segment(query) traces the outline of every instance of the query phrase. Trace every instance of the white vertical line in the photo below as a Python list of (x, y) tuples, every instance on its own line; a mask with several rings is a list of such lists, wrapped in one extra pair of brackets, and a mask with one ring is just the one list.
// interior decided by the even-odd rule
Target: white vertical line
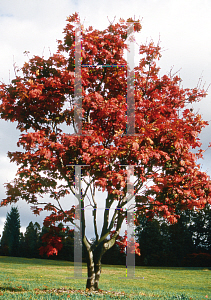
[(81, 166), (79, 165), (75, 165), (75, 188), (76, 192), (75, 197), (75, 217), (74, 238), (74, 277), (82, 277), (82, 236), (81, 215)]
[(131, 176), (134, 176), (134, 168), (133, 164), (128, 166), (127, 175), (127, 191), (128, 195), (127, 202), (127, 246), (126, 267), (126, 277), (129, 278), (134, 278), (135, 274), (135, 234), (134, 213), (135, 204), (134, 189), (134, 185), (130, 181)]
[(134, 24), (133, 22), (129, 22), (128, 24), (127, 22), (127, 44), (128, 48), (127, 53), (127, 126), (126, 135), (134, 135), (135, 133), (135, 110), (134, 89)]
[(74, 119), (76, 131), (76, 134), (81, 135), (82, 135), (82, 90), (81, 71), (81, 27), (80, 22), (76, 23), (75, 36), (75, 76), (74, 95), (74, 102), (75, 100), (74, 107)]

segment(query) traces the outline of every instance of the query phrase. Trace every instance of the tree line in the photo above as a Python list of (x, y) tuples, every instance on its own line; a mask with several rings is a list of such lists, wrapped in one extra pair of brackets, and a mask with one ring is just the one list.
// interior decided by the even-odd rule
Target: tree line
[[(20, 232), (21, 225), (20, 222), (20, 215), (17, 207), (12, 207), (10, 212), (7, 214), (0, 243), (0, 256), (14, 256), (32, 258), (40, 258), (61, 260), (74, 261), (74, 230), (69, 228), (67, 225), (65, 228), (61, 222), (58, 226), (61, 230), (58, 234), (61, 238), (62, 243), (63, 247), (57, 254), (49, 257), (45, 253), (41, 255), (39, 250), (41, 246), (46, 246), (42, 238), (45, 234), (49, 232), (49, 228), (43, 226), (41, 227), (39, 223), (31, 221), (27, 227), (25, 233)], [(118, 245), (114, 245), (104, 256), (102, 260), (104, 264), (124, 264), (126, 255), (120, 252)], [(83, 262), (86, 262), (86, 255), (85, 248), (83, 245), (82, 250), (82, 258)]]
[[(150, 221), (145, 217), (139, 217), (139, 224), (136, 228), (136, 240), (139, 244), (141, 256), (136, 255), (136, 265), (149, 266), (167, 266), (178, 267), (182, 266), (197, 267), (211, 267), (211, 206), (207, 205), (203, 210), (188, 210), (179, 212), (180, 217), (177, 223), (173, 224), (169, 224), (163, 219), (155, 219)], [(7, 215), (0, 243), (0, 256), (15, 256), (31, 258), (40, 258), (61, 260), (74, 261), (74, 230), (60, 223), (59, 226), (60, 230), (58, 234), (61, 237), (62, 247), (57, 254), (49, 257), (45, 254), (40, 255), (40, 248), (45, 246), (46, 241), (41, 238), (50, 231), (46, 226), (41, 227), (39, 223), (30, 222), (26, 229), (25, 233), (20, 232), (20, 215), (17, 207), (12, 207), (10, 212)], [(103, 264), (126, 265), (126, 254), (118, 244), (116, 244), (106, 252), (102, 259)], [(82, 260), (86, 263), (86, 250), (83, 245), (82, 252)]]
[(180, 217), (177, 223), (173, 224), (169, 224), (163, 220), (156, 220), (150, 221), (145, 218), (147, 217), (139, 218), (140, 224), (136, 229), (140, 250), (141, 248), (140, 265), (153, 266), (166, 266), (179, 267), (183, 266), (196, 267), (200, 266), (203, 267), (211, 267), (211, 206), (207, 205), (203, 210), (188, 210), (179, 212)]

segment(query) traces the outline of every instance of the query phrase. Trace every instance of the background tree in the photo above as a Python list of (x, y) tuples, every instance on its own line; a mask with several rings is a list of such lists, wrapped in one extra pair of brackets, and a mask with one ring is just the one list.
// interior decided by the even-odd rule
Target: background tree
[[(62, 248), (59, 252), (58, 255), (58, 259), (60, 259), (70, 261), (74, 261), (74, 230), (69, 228), (68, 226), (66, 227), (65, 227), (63, 232), (62, 235), (63, 235), (62, 242)], [(82, 260), (83, 262), (87, 262), (86, 257), (86, 249), (83, 243), (82, 245)]]
[(19, 256), (21, 257), (25, 257), (25, 240), (23, 232), (20, 232), (19, 247)]
[(180, 213), (180, 218), (177, 223), (170, 226), (169, 227), (170, 249), (170, 254), (169, 261), (171, 265), (176, 267), (178, 266), (182, 266), (182, 262), (184, 258), (188, 254), (193, 253), (195, 249), (192, 237), (192, 233), (190, 229), (190, 221), (191, 223), (190, 211), (188, 214), (187, 210), (185, 213)]
[(30, 222), (28, 226), (26, 227), (26, 231), (24, 237), (24, 243), (25, 257), (32, 257), (36, 258), (39, 257), (39, 241), (40, 225), (36, 221), (34, 225), (33, 222)]
[[(24, 150), (7, 154), (11, 160), (20, 166), (14, 182), (6, 184), (7, 194), (1, 205), (6, 205), (21, 198), (32, 204), (34, 213), (38, 213), (44, 209), (52, 212), (44, 221), (45, 226), (50, 228), (46, 237), (46, 251), (50, 254), (57, 253), (61, 246), (60, 228), (56, 226), (61, 221), (74, 223), (74, 206), (70, 202), (68, 211), (63, 209), (60, 200), (69, 193), (76, 194), (74, 168), (68, 165), (90, 165), (82, 169), (82, 187), (81, 204), (82, 240), (88, 254), (87, 259), (88, 278), (86, 287), (91, 290), (98, 289), (101, 267), (101, 259), (104, 253), (114, 245), (126, 216), (127, 194), (127, 169), (120, 165), (134, 165), (136, 206), (136, 215), (144, 214), (151, 220), (156, 215), (164, 217), (170, 222), (176, 222), (179, 217), (176, 211), (193, 207), (202, 208), (210, 201), (211, 189), (210, 179), (196, 163), (196, 157), (203, 157), (201, 148), (196, 154), (191, 153), (192, 148), (200, 147), (198, 136), (204, 126), (209, 123), (202, 120), (201, 116), (192, 112), (187, 105), (200, 100), (207, 94), (204, 90), (181, 88), (179, 76), (168, 75), (160, 76), (156, 64), (161, 55), (159, 44), (140, 45), (139, 51), (140, 57), (139, 65), (135, 69), (134, 89), (135, 107), (135, 135), (127, 135), (127, 63), (124, 58), (124, 51), (127, 47), (127, 22), (121, 19), (119, 23), (110, 25), (103, 31), (95, 30), (91, 27), (82, 31), (81, 59), (77, 64), (94, 65), (94, 67), (85, 66), (81, 68), (83, 101), (82, 106), (82, 131), (86, 136), (79, 135), (74, 117), (75, 47), (75, 22), (80, 22), (78, 14), (74, 14), (67, 19), (63, 41), (58, 41), (58, 52), (47, 59), (35, 56), (23, 65), (21, 76), (17, 76), (9, 85), (2, 84), (0, 88), (0, 111), (2, 119), (18, 122), (17, 128), (22, 132), (18, 143)], [(93, 207), (93, 224), (95, 235), (95, 243), (91, 243), (86, 236), (86, 225), (85, 210), (87, 206)], [(97, 209), (105, 206), (102, 230), (97, 229)], [(140, 22), (130, 19), (126, 21), (134, 23), (134, 31), (139, 32), (141, 28)], [(105, 201), (96, 198), (97, 188), (105, 192)], [(41, 202), (39, 197), (47, 193), (49, 194), (50, 202)], [(63, 125), (67, 125), (76, 133), (71, 135)], [(119, 67), (103, 67), (99, 64), (115, 65)], [(114, 234), (107, 240), (112, 229)]]
[(11, 211), (7, 214), (2, 236), (1, 241), (1, 255), (14, 256), (19, 256), (19, 251), (20, 231), (20, 215), (17, 207), (11, 207)]
[(139, 218), (139, 226), (137, 226), (136, 231), (137, 241), (139, 242), (139, 246), (141, 254), (140, 261), (140, 265), (157, 266), (171, 266), (172, 261), (171, 244), (169, 228), (174, 225), (167, 224), (163, 219), (155, 219), (150, 221), (145, 217)]
[[(63, 238), (62, 242), (63, 246), (61, 250), (60, 250), (58, 254), (58, 258), (63, 260), (72, 261), (73, 263), (74, 259), (74, 230), (69, 230), (71, 229), (67, 226), (63, 234)], [(83, 257), (84, 259), (84, 254)]]
[(207, 228), (206, 226), (207, 232), (207, 246), (208, 252), (211, 256), (211, 206), (208, 206), (207, 209)]
[(156, 266), (154, 265), (165, 266), (180, 267), (184, 266), (209, 267), (211, 263), (211, 254), (209, 250), (210, 214), (210, 205), (206, 205), (204, 209), (199, 210), (187, 210), (178, 212), (180, 217), (177, 223), (173, 224), (167, 224), (162, 218), (150, 221), (145, 218), (147, 217), (139, 217), (139, 225), (136, 229), (141, 253), (141, 257), (140, 264), (143, 265)]
[(208, 250), (209, 246), (208, 237), (209, 233), (210, 215), (210, 206), (207, 205), (204, 210), (196, 210), (192, 212), (191, 217), (191, 224), (190, 229), (192, 233), (192, 236), (196, 252), (203, 252), (207, 250)]
[[(74, 261), (74, 230), (69, 228), (67, 225), (65, 228), (61, 221), (55, 231), (55, 228), (50, 228), (43, 226), (42, 230), (39, 237), (40, 243), (39, 248), (41, 252), (42, 257), (45, 253), (45, 258), (49, 258), (49, 252), (50, 251), (45, 251), (47, 246), (48, 246), (53, 255), (51, 258), (55, 259), (71, 261)], [(83, 244), (82, 246), (82, 259), (85, 263), (86, 261), (86, 250)], [(51, 240), (53, 239), (54, 243), (58, 242), (59, 240), (60, 245), (59, 250), (55, 251), (56, 250), (52, 245)]]

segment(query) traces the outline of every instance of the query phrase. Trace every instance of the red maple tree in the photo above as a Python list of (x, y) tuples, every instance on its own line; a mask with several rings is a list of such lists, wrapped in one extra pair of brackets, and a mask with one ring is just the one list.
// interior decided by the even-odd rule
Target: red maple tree
[[(160, 46), (152, 43), (140, 46), (139, 50), (140, 60), (139, 64), (134, 70), (135, 126), (135, 135), (127, 135), (127, 66), (123, 55), (127, 45), (127, 22), (133, 22), (132, 18), (110, 26), (102, 32), (91, 27), (82, 31), (82, 47), (81, 51), (82, 65), (94, 65), (81, 68), (82, 92), (82, 132), (87, 135), (82, 136), (68, 132), (61, 125), (66, 124), (70, 128), (74, 128), (75, 36), (75, 23), (80, 21), (78, 14), (74, 14), (67, 19), (67, 24), (64, 30), (64, 41), (58, 41), (58, 52), (47, 59), (36, 55), (23, 65), (21, 75), (17, 77), (8, 85), (2, 83), (0, 87), (0, 118), (18, 123), (17, 128), (21, 131), (18, 146), (23, 147), (23, 151), (7, 152), (11, 162), (15, 162), (20, 166), (13, 182), (5, 184), (7, 196), (2, 202), (2, 206), (23, 199), (31, 205), (34, 213), (39, 214), (43, 209), (52, 212), (44, 221), (44, 225), (56, 228), (58, 222), (74, 222), (75, 207), (69, 204), (69, 210), (63, 210), (60, 201), (64, 196), (75, 192), (74, 183), (74, 169), (68, 165), (90, 165), (82, 169), (82, 181), (86, 187), (82, 189), (81, 202), (82, 239), (88, 253), (87, 260), (88, 275), (87, 288), (91, 290), (97, 289), (101, 271), (101, 257), (115, 243), (126, 215), (124, 208), (127, 202), (127, 170), (123, 165), (134, 165), (136, 216), (144, 214), (151, 219), (155, 216), (162, 216), (170, 222), (177, 222), (176, 209), (203, 208), (207, 202), (211, 203), (211, 184), (209, 176), (200, 170), (197, 160), (203, 153), (198, 135), (208, 123), (186, 106), (206, 96), (206, 91), (195, 89), (184, 89), (180, 87), (181, 79), (177, 76), (165, 75), (160, 77), (159, 70), (156, 64), (160, 57)], [(93, 224), (95, 232), (95, 243), (91, 243), (86, 236), (85, 227), (87, 226), (84, 209), (88, 190), (92, 193), (90, 204), (93, 209)], [(96, 188), (104, 191), (106, 195), (102, 231), (98, 234), (96, 219), (98, 207), (102, 207), (103, 200), (96, 201), (95, 196)], [(60, 240), (53, 235), (47, 238), (53, 242), (47, 249), (48, 253), (54, 253), (60, 248)], [(39, 196), (49, 194), (49, 202), (41, 202)], [(138, 33), (141, 28), (140, 21), (135, 21), (134, 30)], [(114, 231), (108, 242), (106, 239), (113, 229)], [(194, 154), (191, 150), (199, 147), (198, 152)], [(108, 210), (116, 203), (116, 210)], [(101, 64), (112, 65), (105, 68)], [(120, 67), (111, 67), (115, 64)]]

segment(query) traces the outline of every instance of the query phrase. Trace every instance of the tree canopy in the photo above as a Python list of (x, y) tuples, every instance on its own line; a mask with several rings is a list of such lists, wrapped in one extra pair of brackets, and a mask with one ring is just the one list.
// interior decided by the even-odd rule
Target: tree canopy
[[(129, 22), (134, 22), (134, 31), (139, 32), (141, 28), (140, 21), (120, 19), (119, 23), (110, 25), (102, 31), (90, 27), (82, 30), (81, 51), (82, 115), (82, 135), (77, 134), (74, 116), (75, 70), (75, 24), (80, 22), (78, 14), (74, 14), (67, 19), (67, 24), (64, 30), (64, 39), (58, 42), (58, 51), (47, 59), (37, 56), (32, 57), (21, 69), (22, 75), (18, 76), (8, 85), (2, 83), (0, 87), (0, 111), (2, 119), (18, 122), (17, 128), (21, 132), (18, 144), (24, 150), (7, 153), (11, 161), (20, 165), (14, 182), (6, 184), (7, 196), (0, 205), (5, 205), (23, 199), (32, 205), (33, 212), (39, 214), (43, 209), (52, 212), (44, 221), (45, 226), (55, 226), (57, 222), (74, 222), (74, 205), (69, 204), (69, 210), (62, 209), (60, 200), (66, 195), (76, 193), (74, 184), (75, 180), (74, 165), (88, 165), (82, 168), (82, 181), (86, 188), (82, 187), (81, 202), (82, 239), (89, 255), (89, 266), (93, 271), (87, 282), (87, 288), (98, 288), (100, 259), (105, 251), (112, 247), (119, 235), (122, 224), (127, 214), (125, 207), (127, 203), (127, 170), (125, 165), (134, 165), (134, 191), (136, 206), (135, 216), (143, 214), (150, 219), (157, 215), (165, 218), (173, 224), (179, 217), (176, 210), (200, 208), (211, 202), (211, 184), (209, 176), (200, 170), (196, 159), (202, 157), (203, 151), (198, 136), (202, 129), (208, 122), (203, 121), (200, 115), (193, 112), (187, 105), (201, 100), (206, 94), (205, 90), (193, 89), (182, 89), (180, 77), (171, 74), (160, 76), (157, 62), (161, 56), (161, 47), (151, 43), (139, 46), (140, 63), (134, 69), (135, 134), (127, 135), (127, 63), (124, 57), (124, 50), (128, 49), (127, 42), (127, 27)], [(93, 222), (95, 233), (95, 244), (91, 243), (86, 236), (86, 224), (85, 209), (89, 204), (93, 209)], [(98, 207), (102, 207), (103, 203), (105, 207), (101, 233), (97, 230), (96, 216)], [(97, 200), (95, 196), (97, 188), (105, 192), (105, 200)], [(49, 202), (41, 202), (39, 196), (49, 194)], [(105, 240), (114, 229), (109, 241)], [(72, 135), (67, 128), (75, 130)], [(115, 204), (116, 210), (109, 209)], [(192, 148), (198, 150), (194, 155)], [(89, 190), (91, 198), (87, 198)], [(64, 124), (68, 127), (63, 129)]]

